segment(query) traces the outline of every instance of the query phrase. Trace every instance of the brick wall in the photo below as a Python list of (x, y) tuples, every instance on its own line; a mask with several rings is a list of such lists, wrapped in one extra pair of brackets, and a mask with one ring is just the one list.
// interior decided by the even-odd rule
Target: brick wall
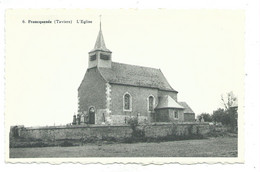
[(89, 107), (94, 106), (96, 113), (95, 120), (97, 124), (101, 123), (102, 119), (102, 115), (106, 109), (106, 83), (97, 70), (97, 68), (91, 68), (93, 69), (89, 69), (85, 76), (83, 81), (82, 81), (81, 85), (78, 90), (79, 104), (79, 112), (84, 112), (85, 110), (88, 114)]
[(184, 121), (189, 122), (194, 122), (195, 120), (195, 114), (193, 113), (184, 113)]
[[(143, 121), (151, 119), (150, 118), (150, 114), (148, 111), (148, 96), (153, 95), (155, 99), (155, 107), (158, 103), (158, 91), (157, 89), (149, 88), (137, 87), (131, 86), (119, 85), (111, 84), (111, 112), (112, 116), (124, 116), (124, 117), (112, 118), (116, 120), (114, 120), (114, 124), (119, 123), (124, 123), (124, 121), (125, 117), (134, 116), (135, 116), (139, 113), (138, 119), (139, 118)], [(126, 92), (130, 94), (132, 98), (132, 111), (130, 112), (123, 111), (123, 97)]]
[[(155, 99), (154, 107), (156, 107), (158, 103), (158, 96), (169, 95), (177, 101), (177, 93), (173, 92), (163, 91), (157, 89), (151, 88), (138, 87), (122, 85), (112, 84), (108, 84), (102, 77), (96, 68), (92, 68), (87, 71), (81, 84), (78, 90), (79, 103), (79, 107), (78, 111), (82, 112), (86, 111), (88, 113), (90, 107), (93, 106), (95, 109), (95, 124), (124, 124), (126, 118), (133, 116), (138, 116), (139, 122), (144, 123), (152, 121), (152, 112), (148, 112), (148, 97), (152, 95)], [(132, 98), (132, 111), (123, 111), (123, 97), (125, 93), (129, 93)]]

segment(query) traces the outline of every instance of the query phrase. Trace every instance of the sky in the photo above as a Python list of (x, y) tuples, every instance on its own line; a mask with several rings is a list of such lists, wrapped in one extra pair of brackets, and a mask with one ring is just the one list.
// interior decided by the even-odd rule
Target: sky
[[(219, 107), (223, 107), (221, 103), (221, 95), (231, 91), (238, 96), (240, 103), (244, 93), (244, 58), (245, 54), (244, 43), (245, 24), (244, 11), (240, 10), (120, 10), (82, 10), (8, 10), (6, 14), (6, 109), (5, 114), (9, 125), (39, 126), (68, 124), (72, 122), (73, 114), (77, 112), (77, 90), (87, 69), (88, 63), (88, 52), (93, 49), (99, 30), (99, 15), (102, 14), (102, 30), (106, 45), (112, 52), (112, 61), (123, 63), (157, 68), (161, 69), (171, 86), (178, 91), (178, 100), (187, 102), (197, 115), (204, 112), (211, 113)], [(40, 21), (45, 20), (72, 21), (72, 24), (29, 24), (28, 20)], [(87, 24), (77, 23), (77, 20), (93, 21)]]

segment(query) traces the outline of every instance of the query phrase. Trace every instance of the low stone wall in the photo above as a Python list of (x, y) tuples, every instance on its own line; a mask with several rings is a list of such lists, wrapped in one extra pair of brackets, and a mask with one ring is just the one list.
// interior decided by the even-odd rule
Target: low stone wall
[(186, 137), (193, 135), (205, 135), (209, 133), (210, 131), (209, 125), (206, 123), (180, 123), (176, 124), (175, 123), (171, 124), (160, 124), (144, 126), (144, 129), (145, 137), (151, 138), (155, 138), (169, 136), (188, 136)]
[[(111, 126), (99, 125), (101, 126), (93, 125), (83, 125), (81, 126), (62, 126), (56, 127), (58, 126), (52, 127), (16, 127), (18, 130), (18, 132), (14, 132), (12, 127), (10, 131), (10, 137), (14, 133), (18, 133), (18, 137), (26, 139), (38, 139), (47, 141), (66, 140), (78, 140), (83, 139), (85, 140), (93, 138), (100, 140), (104, 140), (112, 138), (116, 140), (124, 139), (133, 137), (133, 130), (130, 126), (126, 125), (116, 126)], [(170, 136), (187, 136), (187, 138), (192, 135), (204, 135), (210, 132), (210, 129), (208, 123), (177, 123), (179, 124), (171, 123), (154, 123), (156, 124), (144, 125), (137, 125), (136, 129), (143, 132), (143, 137), (148, 138), (160, 138)]]
[(19, 133), (20, 135), (19, 136), (23, 138), (30, 138), (46, 140), (62, 140), (71, 139), (73, 140), (86, 139), (94, 137), (98, 139), (113, 138), (117, 139), (131, 137), (131, 135), (132, 131), (130, 127), (124, 126), (69, 126), (63, 127), (51, 127), (29, 128), (21, 128)]

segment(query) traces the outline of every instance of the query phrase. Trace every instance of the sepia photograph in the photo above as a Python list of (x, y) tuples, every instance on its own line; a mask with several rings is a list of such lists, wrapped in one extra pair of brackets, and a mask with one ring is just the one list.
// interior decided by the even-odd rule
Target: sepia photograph
[(217, 10), (131, 9), (7, 9), (5, 14), (6, 58), (5, 76), (6, 96), (5, 116), (6, 162), (99, 162), (103, 163), (108, 162), (159, 163), (170, 162), (191, 163), (195, 162), (224, 163), (244, 162), (244, 92), (245, 70), (244, 66), (245, 56), (245, 10)]

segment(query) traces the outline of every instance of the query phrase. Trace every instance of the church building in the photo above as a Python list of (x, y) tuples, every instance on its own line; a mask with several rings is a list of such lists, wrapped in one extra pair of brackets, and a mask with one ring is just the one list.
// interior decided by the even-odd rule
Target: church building
[(136, 118), (140, 124), (143, 123), (168, 122), (191, 122), (195, 121), (195, 114), (186, 102), (178, 102), (177, 96), (178, 92), (174, 89), (170, 85), (160, 69), (119, 63), (112, 61), (112, 53), (106, 46), (100, 25), (100, 28), (94, 49), (89, 52), (88, 63), (88, 67), (84, 77), (78, 89), (78, 112), (77, 119), (74, 114), (73, 124), (96, 124), (117, 125), (126, 124), (130, 118)]

